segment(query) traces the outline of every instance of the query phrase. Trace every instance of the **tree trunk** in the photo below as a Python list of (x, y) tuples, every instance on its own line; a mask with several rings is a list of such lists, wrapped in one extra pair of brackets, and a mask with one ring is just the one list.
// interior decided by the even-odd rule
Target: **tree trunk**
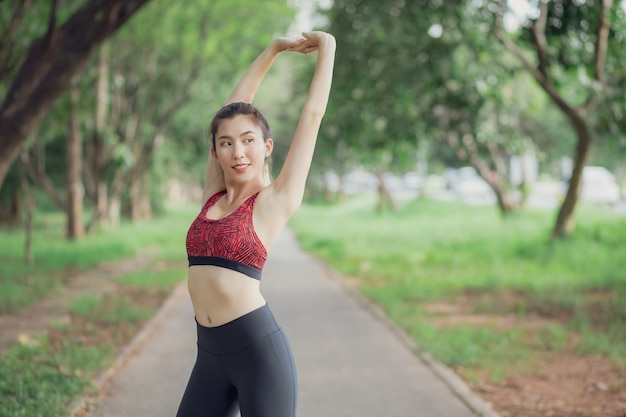
[(111, 196), (108, 208), (107, 223), (107, 227), (111, 230), (116, 230), (120, 228), (121, 222), (121, 196)]
[(11, 225), (20, 223), (22, 215), (22, 204), (20, 200), (20, 194), (18, 189), (11, 194), (9, 204), (0, 206), (0, 224), (5, 225)]
[(516, 206), (511, 203), (508, 193), (506, 193), (499, 189), (494, 189), (494, 193), (495, 193), (500, 211), (503, 216), (505, 216), (513, 212)]
[(33, 222), (34, 200), (32, 194), (32, 190), (28, 182), (26, 171), (26, 164), (23, 159), (20, 168), (20, 182), (21, 188), (24, 198), (24, 207), (25, 205), (24, 220), (25, 241), (24, 246), (24, 260), (27, 265), (34, 265), (34, 257), (32, 245), (33, 237)]
[(130, 214), (132, 221), (151, 219), (152, 213), (149, 196), (147, 180), (148, 179), (144, 172), (143, 175), (134, 174), (131, 180), (130, 197)]
[(591, 136), (584, 121), (575, 112), (568, 115), (572, 124), (575, 128), (578, 138), (573, 169), (570, 177), (568, 189), (558, 214), (552, 234), (553, 238), (564, 238), (573, 231), (575, 224), (575, 209), (578, 201), (582, 183), (582, 172), (589, 159), (592, 140)]
[[(500, 213), (505, 216), (519, 207), (511, 198), (505, 187), (504, 182), (497, 170), (493, 171), (489, 169), (488, 164), (481, 157), (478, 152), (476, 142), (471, 134), (467, 133), (463, 135), (462, 141), (459, 140), (458, 133), (449, 130), (442, 135), (445, 141), (455, 153), (459, 161), (466, 161), (473, 167), (481, 178), (486, 181), (493, 191), (496, 197)], [(491, 159), (497, 167), (499, 164), (495, 149), (489, 149)]]
[(389, 206), (393, 212), (397, 212), (398, 210), (397, 204), (386, 186), (384, 180), (384, 173), (380, 169), (377, 173), (377, 177), (379, 181), (378, 192), (379, 199), (377, 205), (377, 211), (382, 212), (388, 203)]
[(17, 73), (0, 108), (0, 184), (1, 188), (11, 165), (18, 155), (23, 144), (34, 129), (39, 125), (54, 102), (69, 85), (73, 76), (86, 62), (94, 45), (100, 43), (113, 33), (149, 0), (92, 0), (73, 14), (61, 27), (56, 28), (56, 8), (53, 8), (47, 33), (32, 43), (24, 61)]
[(80, 240), (84, 235), (84, 227), (82, 217), (84, 190), (82, 180), (82, 141), (80, 127), (78, 110), (79, 100), (79, 91), (75, 84), (73, 84), (70, 93), (70, 103), (71, 109), (69, 127), (69, 132), (67, 138), (66, 160), (67, 162), (66, 170), (67, 180), (67, 238), (73, 240)]
[(87, 155), (88, 164), (87, 177), (87, 184), (92, 203), (92, 213), (89, 226), (90, 231), (106, 224), (108, 205), (108, 195), (107, 186), (104, 173), (106, 166), (103, 155), (105, 151), (103, 135), (107, 124), (109, 103), (108, 87), (109, 83), (109, 43), (103, 43), (100, 48), (99, 53), (98, 76), (96, 92), (95, 126), (90, 138)]
[(102, 227), (107, 228), (109, 225), (109, 206), (110, 208), (107, 183), (103, 180), (100, 180), (96, 185), (95, 196), (95, 202), (92, 208), (92, 215), (88, 227), (89, 232), (92, 232)]

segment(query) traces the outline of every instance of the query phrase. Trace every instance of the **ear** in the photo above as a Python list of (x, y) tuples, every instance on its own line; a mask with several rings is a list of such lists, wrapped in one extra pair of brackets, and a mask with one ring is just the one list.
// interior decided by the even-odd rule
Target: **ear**
[(210, 154), (213, 158), (217, 159), (216, 151), (214, 147), (212, 145), (210, 149)]
[(265, 142), (265, 156), (267, 159), (270, 155), (271, 156), (273, 149), (273, 140), (270, 138), (268, 138)]

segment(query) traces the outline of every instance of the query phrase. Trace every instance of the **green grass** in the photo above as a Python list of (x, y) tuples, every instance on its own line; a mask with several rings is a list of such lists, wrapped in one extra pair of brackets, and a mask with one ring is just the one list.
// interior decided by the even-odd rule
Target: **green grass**
[[(563, 241), (551, 241), (550, 234), (555, 216), (554, 212), (529, 210), (503, 218), (495, 208), (472, 206), (422, 199), (405, 203), (399, 212), (376, 213), (371, 202), (357, 198), (340, 205), (304, 205), (290, 223), (304, 249), (323, 259), (341, 273), (355, 278), (359, 288), (365, 295), (383, 308), (391, 318), (407, 330), (419, 346), (450, 366), (483, 368), (500, 377), (507, 366), (525, 361), (530, 353), (537, 350), (564, 350), (572, 348), (568, 340), (573, 333), (581, 337), (574, 350), (578, 354), (602, 354), (617, 360), (626, 357), (626, 234), (626, 215), (595, 207), (579, 206), (575, 234)], [(422, 306), (435, 301), (453, 303), (460, 299), (472, 300), (473, 313), (513, 314), (523, 319), (532, 314), (554, 321), (557, 325), (535, 332), (463, 324), (438, 328), (435, 323), (439, 316), (424, 312)]]
[(87, 295), (78, 297), (73, 300), (70, 306), (70, 312), (75, 315), (85, 317), (91, 315), (101, 307), (101, 301), (98, 295), (92, 294)]
[[(0, 417), (55, 417), (67, 414), (67, 406), (89, 386), (94, 377), (114, 360), (116, 341), (125, 340), (137, 331), (139, 324), (154, 314), (154, 310), (133, 304), (127, 293), (167, 292), (185, 277), (184, 270), (171, 261), (180, 261), (184, 265), (185, 255), (185, 237), (187, 228), (197, 213), (197, 208), (173, 210), (151, 221), (123, 225), (119, 230), (98, 233), (79, 242), (71, 242), (63, 239), (63, 221), (57, 214), (36, 214), (37, 224), (34, 239), (35, 266), (25, 266), (23, 259), (24, 236), (20, 230), (0, 230), (1, 249), (0, 254), (0, 313), (17, 310), (35, 301), (79, 272), (102, 262), (120, 259), (141, 253), (148, 253), (156, 259), (147, 268), (119, 277), (117, 282), (123, 292), (103, 295), (89, 294), (80, 296), (71, 301), (70, 312), (76, 319), (70, 323), (57, 321), (52, 325), (57, 335), (53, 341), (42, 337), (23, 340), (0, 354)], [(102, 334), (105, 326), (109, 333)]]
[(175, 283), (180, 282), (182, 278), (180, 269), (164, 269), (166, 270), (154, 271), (136, 271), (119, 278), (118, 282), (122, 284), (140, 289), (143, 288), (171, 288)]
[(134, 255), (144, 250), (155, 249), (157, 258), (164, 261), (182, 259), (186, 256), (184, 247), (187, 228), (196, 214), (196, 208), (171, 210), (168, 215), (159, 217), (151, 221), (124, 224), (118, 230), (90, 235), (78, 242), (69, 241), (64, 238), (64, 227), (63, 218), (57, 214), (36, 213), (33, 247), (35, 263), (32, 267), (24, 263), (24, 234), (22, 230), (0, 230), (0, 240), (2, 248), (0, 252), (0, 314), (15, 311), (32, 303), (82, 270), (104, 262), (120, 259)]
[(135, 307), (127, 296), (120, 296), (116, 295), (107, 295), (102, 299), (95, 295), (88, 295), (79, 297), (73, 300), (70, 310), (72, 314), (91, 320), (93, 322), (102, 322), (111, 324), (122, 323), (133, 323), (148, 319), (152, 315), (153, 311), (149, 309)]
[(91, 347), (82, 346), (80, 342), (73, 340), (67, 340), (57, 347), (51, 348), (45, 338), (39, 338), (27, 344), (17, 345), (7, 353), (3, 354), (0, 363), (0, 415), (4, 417), (53, 417), (67, 414), (68, 401), (83, 391), (88, 385), (96, 370), (103, 369), (114, 350), (111, 345)]

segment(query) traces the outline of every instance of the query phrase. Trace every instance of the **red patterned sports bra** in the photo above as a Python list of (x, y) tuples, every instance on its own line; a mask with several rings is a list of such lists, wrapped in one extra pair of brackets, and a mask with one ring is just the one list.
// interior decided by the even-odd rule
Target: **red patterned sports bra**
[(198, 265), (212, 265), (231, 269), (242, 273), (250, 277), (260, 280), (267, 255), (266, 249), (256, 234), (253, 225), (253, 209), (258, 193), (254, 194), (247, 199), (232, 213), (218, 220), (208, 219), (205, 214), (226, 191), (222, 191), (215, 194), (208, 199), (201, 211), (191, 225), (187, 235), (186, 244), (189, 266)]

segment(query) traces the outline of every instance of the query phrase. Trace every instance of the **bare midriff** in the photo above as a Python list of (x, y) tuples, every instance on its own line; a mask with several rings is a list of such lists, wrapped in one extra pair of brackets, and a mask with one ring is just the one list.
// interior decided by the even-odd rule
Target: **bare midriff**
[(234, 320), (266, 304), (265, 300), (260, 291), (260, 281), (235, 271), (221, 267), (206, 265), (195, 265), (188, 268), (188, 288), (197, 321), (201, 325), (207, 327), (214, 327), (222, 325)]

